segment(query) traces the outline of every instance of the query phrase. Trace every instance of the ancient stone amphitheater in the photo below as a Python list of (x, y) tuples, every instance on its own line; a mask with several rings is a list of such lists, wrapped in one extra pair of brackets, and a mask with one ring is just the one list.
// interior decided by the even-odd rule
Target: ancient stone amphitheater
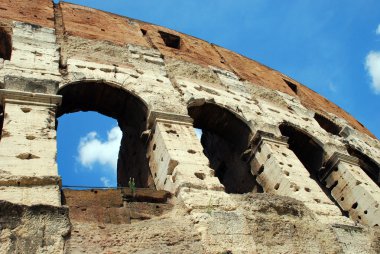
[[(0, 186), (0, 253), (380, 253), (380, 142), (362, 125), (345, 111), (286, 75), (224, 48), (163, 27), (68, 3), (55, 4), (49, 0), (0, 0), (0, 95), (1, 101)], [(118, 162), (118, 189), (63, 190), (56, 161), (56, 134), (59, 116), (79, 111), (96, 111), (117, 120), (123, 133)], [(127, 187), (130, 177), (135, 179), (137, 189)], [(195, 128), (203, 129), (201, 141), (196, 137)]]

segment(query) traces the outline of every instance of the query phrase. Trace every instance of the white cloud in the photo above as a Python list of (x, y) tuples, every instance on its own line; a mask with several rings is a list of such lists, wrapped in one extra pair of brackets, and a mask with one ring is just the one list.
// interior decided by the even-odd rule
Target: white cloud
[(367, 55), (365, 66), (368, 73), (371, 78), (372, 84), (371, 84), (373, 89), (376, 94), (380, 94), (380, 52), (372, 51)]
[(330, 81), (328, 84), (328, 87), (331, 92), (337, 92), (337, 88), (335, 84), (334, 83)]
[(92, 166), (97, 163), (104, 166), (107, 166), (113, 170), (113, 172), (116, 172), (118, 155), (121, 140), (122, 136), (122, 133), (119, 127), (114, 127), (108, 132), (106, 141), (100, 140), (96, 132), (89, 132), (86, 136), (81, 138), (78, 147), (78, 161), (85, 167), (92, 169)]
[(112, 187), (111, 180), (109, 178), (105, 177), (100, 177), (100, 181), (103, 183), (104, 187)]
[(380, 35), (380, 24), (379, 24), (376, 30), (376, 34), (379, 35)]

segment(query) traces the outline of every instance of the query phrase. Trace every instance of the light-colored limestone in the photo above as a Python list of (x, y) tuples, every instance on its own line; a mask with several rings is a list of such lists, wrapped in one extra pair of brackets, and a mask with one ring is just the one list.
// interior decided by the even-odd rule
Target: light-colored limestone
[(212, 169), (208, 167), (209, 162), (206, 156), (202, 153), (203, 148), (199, 140), (196, 136), (194, 129), (191, 124), (184, 122), (179, 122), (156, 118), (151, 139), (149, 145), (148, 152), (150, 155), (150, 160), (149, 165), (157, 188), (167, 190), (175, 194), (180, 187), (189, 187), (201, 189), (224, 189), (215, 176)]
[(378, 187), (363, 171), (360, 167), (347, 156), (336, 154), (331, 160), (326, 178), (326, 183), (327, 187), (332, 188), (331, 194), (337, 202), (342, 208), (343, 210), (348, 211), (351, 218), (359, 223), (372, 226), (376, 225), (380, 225), (380, 191)]
[[(234, 72), (211, 66), (204, 66), (164, 57), (158, 49), (128, 44), (116, 45), (110, 42), (78, 38), (68, 35), (57, 44), (55, 30), (15, 21), (12, 25), (12, 38), (13, 48), (11, 60), (0, 60), (0, 95), (4, 121), (0, 146), (0, 199), (30, 206), (40, 204), (61, 206), (60, 179), (57, 172), (56, 153), (55, 111), (62, 97), (53, 95), (66, 86), (93, 82), (123, 89), (147, 106), (147, 117), (141, 138), (145, 141), (150, 170), (156, 188), (173, 193), (172, 203), (176, 206), (172, 214), (134, 224), (106, 229), (118, 234), (110, 243), (102, 238), (101, 226), (75, 223), (75, 227), (100, 239), (102, 246), (96, 246), (95, 251), (119, 251), (125, 247), (140, 253), (170, 252), (175, 253), (222, 253), (228, 251), (235, 253), (356, 253), (361, 251), (367, 253), (380, 248), (375, 245), (377, 233), (370, 228), (380, 223), (380, 189), (364, 172), (357, 163), (343, 159), (348, 157), (347, 145), (356, 149), (380, 165), (380, 142), (353, 129), (347, 121), (329, 113), (329, 118), (342, 129), (339, 136), (326, 132), (314, 118), (315, 112), (303, 106), (299, 98), (243, 81)], [(193, 122), (188, 113), (188, 107), (200, 107), (206, 103), (214, 104), (236, 117), (251, 132), (249, 138), (257, 133), (268, 132), (270, 137), (262, 136), (259, 142), (249, 144), (237, 153), (235, 160), (249, 160), (251, 173), (263, 188), (264, 194), (230, 194), (226, 192), (205, 154), (204, 149), (193, 128)], [(328, 187), (333, 187), (330, 196), (311, 175), (288, 145), (279, 128), (284, 122), (307, 134), (323, 149), (323, 164), (319, 170), (325, 173), (323, 180)], [(80, 241), (71, 240), (66, 250), (83, 251)], [(0, 238), (10, 246), (12, 232), (0, 231)], [(74, 231), (75, 238), (91, 242), (91, 237), (80, 236)], [(59, 235), (55, 248), (63, 249), (63, 241)], [(341, 210), (348, 211), (350, 218), (343, 216)], [(340, 154), (340, 160), (334, 160), (334, 154)], [(369, 248), (359, 240), (373, 245)], [(358, 222), (363, 226), (352, 226)]]

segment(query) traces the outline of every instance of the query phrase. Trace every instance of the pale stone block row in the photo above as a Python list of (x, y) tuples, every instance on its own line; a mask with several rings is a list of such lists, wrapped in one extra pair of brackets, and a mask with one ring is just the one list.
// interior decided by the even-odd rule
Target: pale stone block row
[(2, 145), (0, 147), (0, 155), (3, 159), (0, 160), (0, 167), (4, 170), (6, 170), (15, 175), (33, 176), (52, 175), (57, 175), (57, 166), (55, 161), (56, 151), (56, 139), (55, 141), (56, 132), (54, 126), (55, 120), (53, 115), (51, 115), (51, 108), (45, 106), (16, 104), (12, 103), (6, 103), (5, 108), (5, 119), (3, 129)]
[(55, 109), (56, 104), (60, 103), (60, 97), (41, 94), (37, 94), (7, 90), (1, 90), (0, 95), (1, 103), (4, 108), (4, 122), (2, 132), (0, 151), (0, 169), (1, 177), (0, 186), (1, 190), (0, 199), (12, 202), (30, 205), (35, 204), (41, 204), (60, 205), (60, 181), (58, 175), (56, 160), (56, 151)]
[(27, 187), (15, 186), (0, 186), (0, 200), (5, 200), (9, 202), (21, 204), (26, 205), (37, 205), (42, 204), (56, 206), (61, 206), (61, 197), (60, 186), (56, 185), (46, 185), (44, 186), (31, 186)]
[(44, 28), (20, 22), (13, 22), (12, 48), (13, 47), (11, 60), (9, 63), (9, 67), (14, 67), (24, 69), (33, 69), (34, 71), (50, 73), (55, 75), (59, 75), (59, 55), (58, 46), (56, 43), (55, 29)]

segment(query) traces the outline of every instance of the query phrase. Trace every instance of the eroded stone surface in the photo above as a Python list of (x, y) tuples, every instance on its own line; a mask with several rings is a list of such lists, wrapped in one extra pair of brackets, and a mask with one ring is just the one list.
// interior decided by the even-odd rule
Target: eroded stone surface
[[(6, 253), (20, 252), (79, 253), (317, 253), (375, 253), (379, 252), (380, 156), (380, 142), (354, 118), (334, 104), (287, 76), (228, 50), (193, 37), (162, 27), (73, 4), (40, 0), (36, 1), (6, 1), (0, 4), (0, 34), (6, 48), (0, 51), (0, 121), (1, 125), (0, 162), (0, 200), (10, 201), (0, 203), (0, 251)], [(124, 188), (105, 191), (64, 192), (67, 199), (61, 200), (61, 183), (56, 164), (56, 117), (81, 110), (93, 110), (116, 119), (123, 132), (118, 164), (118, 186), (127, 187), (130, 176), (134, 178), (138, 188), (146, 188), (144, 197)], [(66, 208), (61, 207), (62, 201), (69, 206), (72, 229), (70, 234)], [(171, 193), (171, 199), (161, 197), (156, 190), (165, 190)], [(194, 127), (202, 129), (204, 134), (199, 140)]]

